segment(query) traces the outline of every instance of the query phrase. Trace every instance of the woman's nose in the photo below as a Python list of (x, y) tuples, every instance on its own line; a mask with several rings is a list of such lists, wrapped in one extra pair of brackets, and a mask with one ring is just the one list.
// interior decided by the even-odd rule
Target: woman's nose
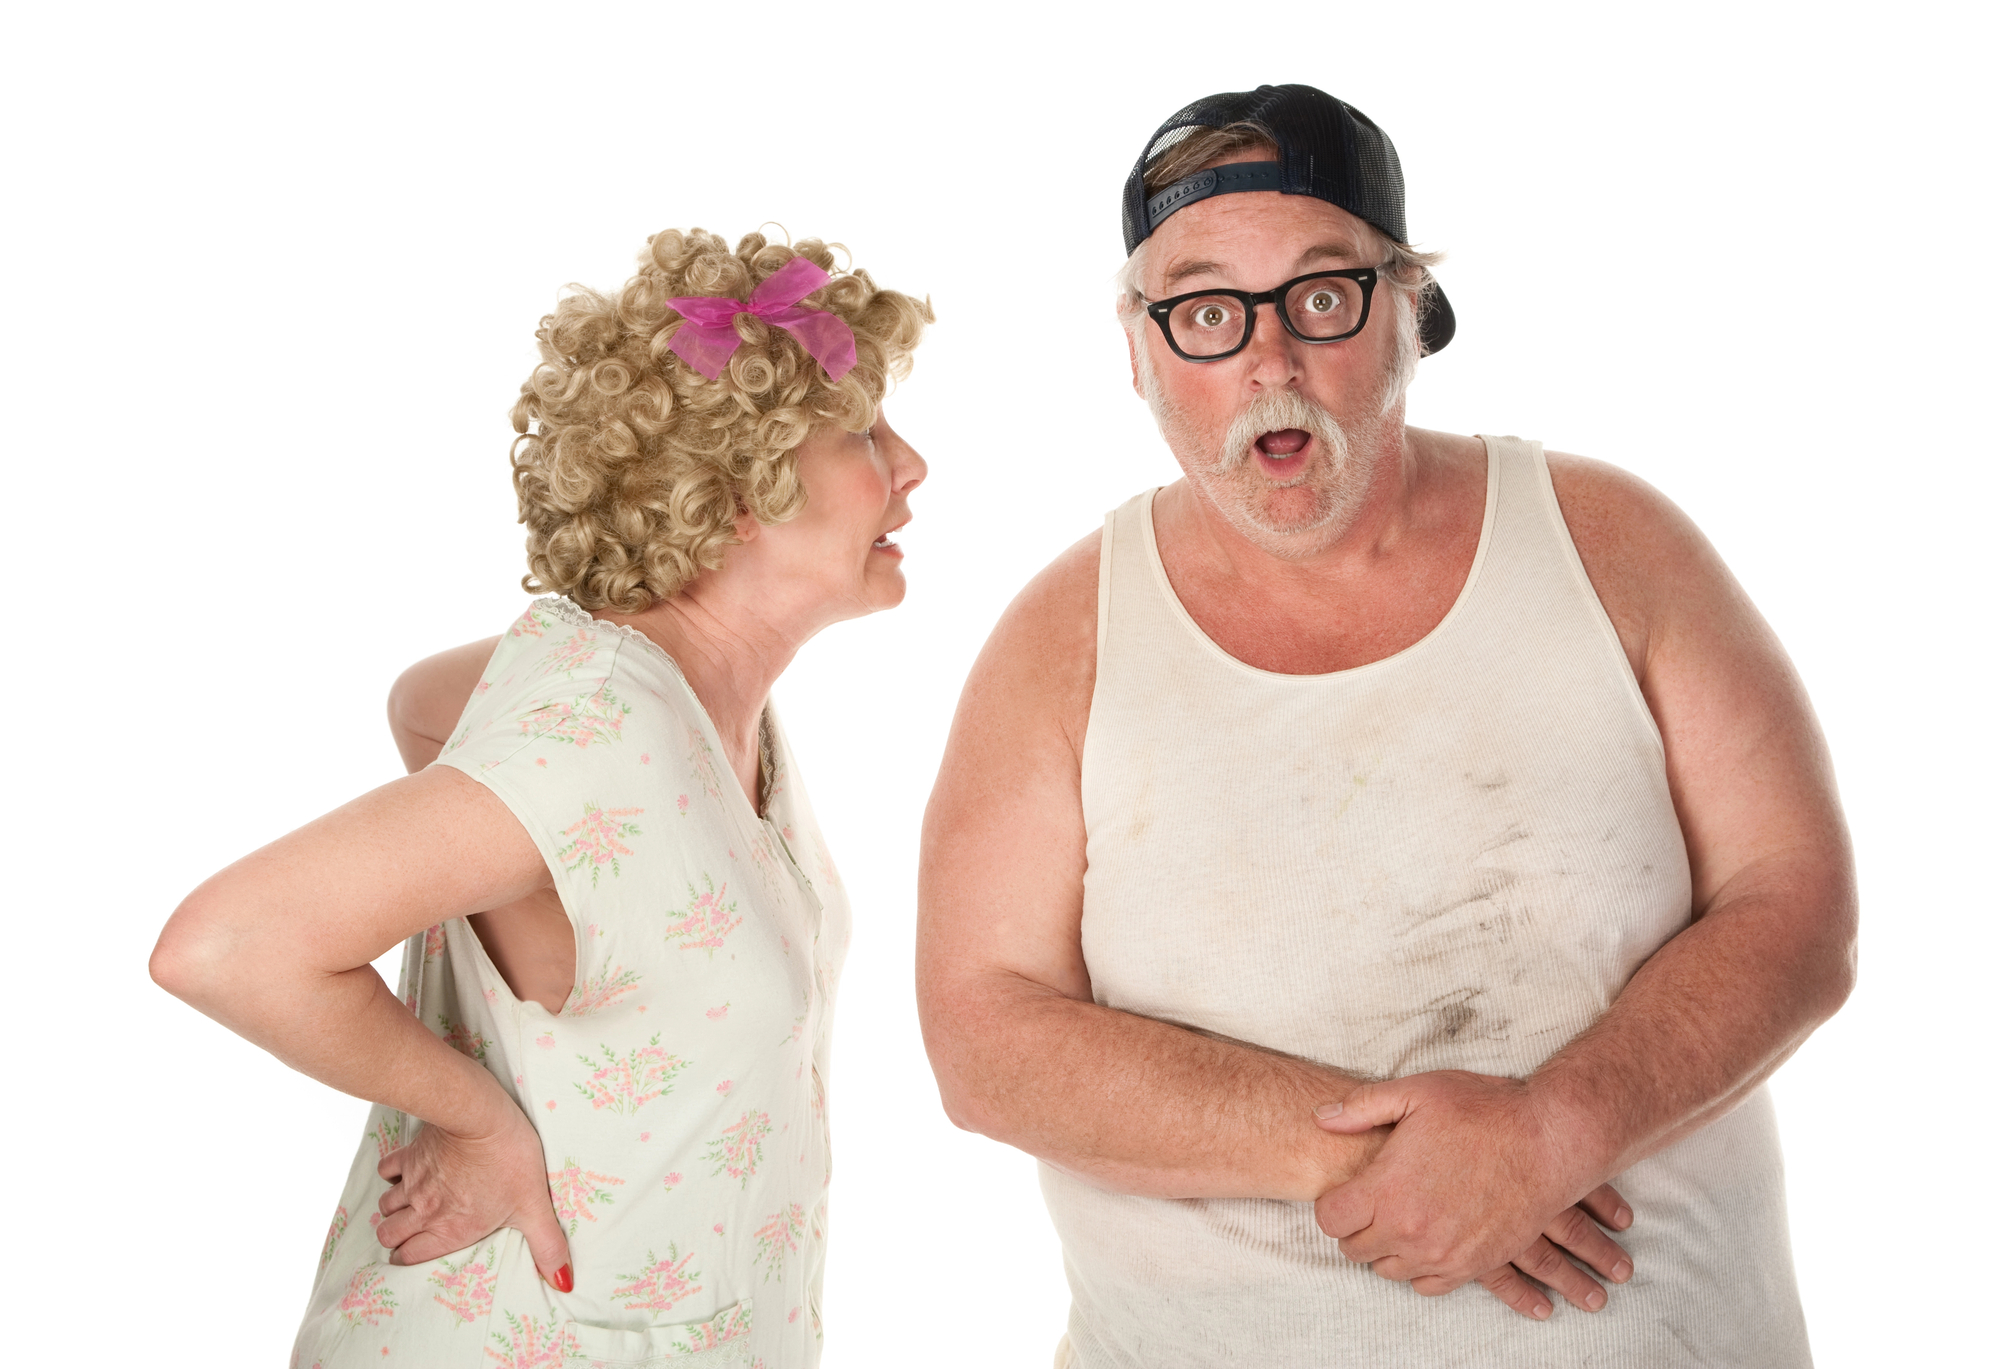
[(900, 493), (907, 492), (922, 482), (928, 474), (928, 465), (916, 450), (898, 436), (895, 440), (895, 458), (894, 471), (895, 489)]

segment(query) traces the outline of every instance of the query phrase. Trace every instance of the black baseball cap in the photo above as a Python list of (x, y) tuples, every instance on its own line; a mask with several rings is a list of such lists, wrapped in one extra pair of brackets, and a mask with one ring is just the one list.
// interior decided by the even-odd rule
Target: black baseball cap
[[(1404, 188), (1399, 159), (1390, 139), (1361, 111), (1311, 86), (1290, 84), (1213, 95), (1190, 104), (1166, 120), (1151, 136), (1125, 183), (1122, 211), (1124, 241), (1128, 256), (1174, 212), (1214, 195), (1250, 191), (1270, 191), (1315, 197), (1348, 211), (1402, 244), (1409, 241), (1404, 215)], [(1231, 164), (1196, 172), (1148, 197), (1144, 181), (1146, 163), (1197, 128), (1220, 128), (1237, 122), (1255, 123), (1270, 133), (1278, 148), (1278, 161)], [(1422, 343), (1426, 356), (1443, 349), (1455, 334), (1455, 314), (1434, 278), (1424, 308)]]

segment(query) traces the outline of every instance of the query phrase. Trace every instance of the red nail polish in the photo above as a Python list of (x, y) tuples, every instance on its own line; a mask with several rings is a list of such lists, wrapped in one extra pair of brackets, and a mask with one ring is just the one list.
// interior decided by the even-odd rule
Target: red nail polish
[(570, 1264), (566, 1263), (556, 1271), (551, 1281), (553, 1286), (559, 1291), (566, 1293), (573, 1291), (573, 1278)]

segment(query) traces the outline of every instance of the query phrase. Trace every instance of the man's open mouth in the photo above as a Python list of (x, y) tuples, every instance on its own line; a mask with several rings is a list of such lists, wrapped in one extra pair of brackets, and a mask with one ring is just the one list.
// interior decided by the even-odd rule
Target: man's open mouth
[(1292, 428), (1264, 433), (1256, 439), (1254, 445), (1259, 452), (1275, 459), (1282, 459), (1295, 455), (1305, 447), (1310, 440), (1310, 434), (1304, 430)]

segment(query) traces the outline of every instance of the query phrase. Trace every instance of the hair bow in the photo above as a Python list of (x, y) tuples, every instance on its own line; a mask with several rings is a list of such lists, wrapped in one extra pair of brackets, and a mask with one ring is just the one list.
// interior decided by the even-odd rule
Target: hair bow
[(798, 302), (831, 279), (827, 272), (807, 258), (797, 256), (754, 288), (748, 301), (725, 297), (672, 297), (666, 302), (686, 319), (669, 343), (669, 349), (705, 377), (715, 380), (741, 341), (732, 323), (737, 314), (747, 313), (791, 332), (836, 384), (856, 362), (856, 344), (850, 327), (833, 313), (799, 307)]

